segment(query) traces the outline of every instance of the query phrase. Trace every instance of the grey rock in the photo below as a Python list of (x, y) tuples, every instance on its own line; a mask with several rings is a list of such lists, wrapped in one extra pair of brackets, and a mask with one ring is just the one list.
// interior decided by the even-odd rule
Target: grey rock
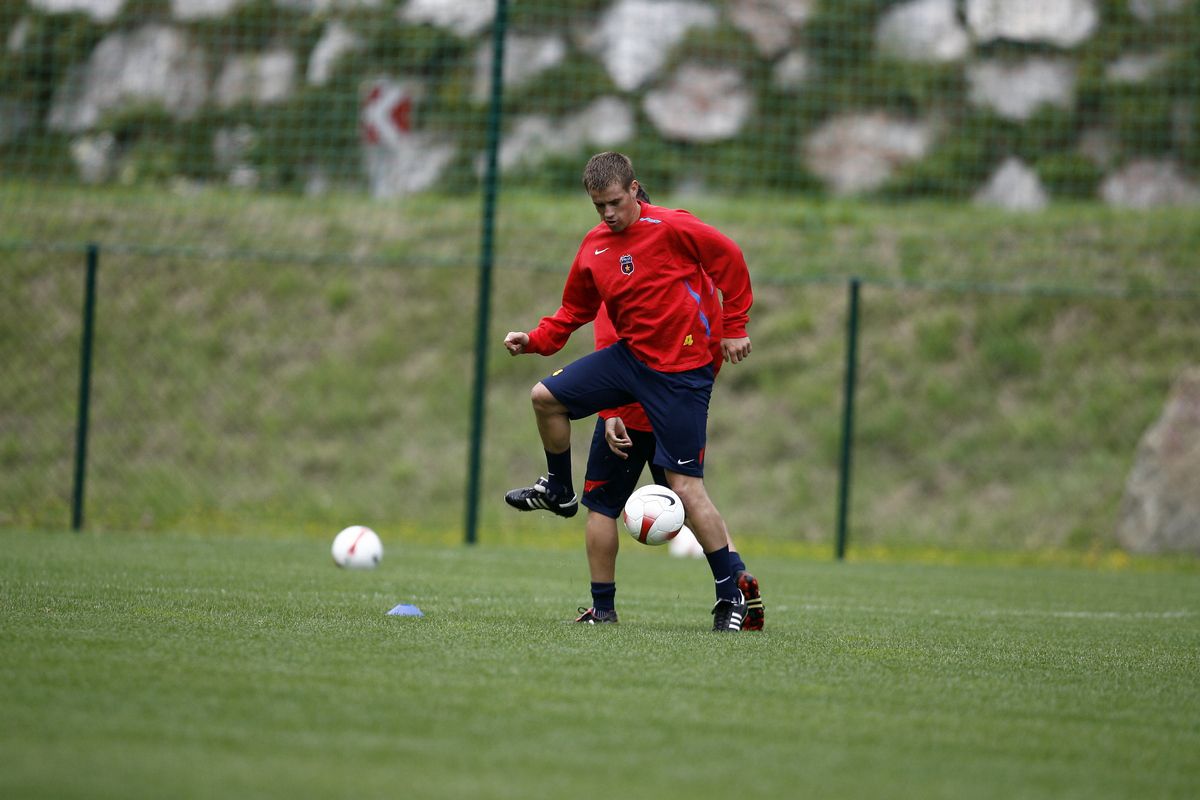
[(106, 23), (112, 21), (121, 12), (125, 0), (29, 0), (29, 5), (32, 9), (49, 13), (62, 13), (81, 12), (88, 15), (97, 22)]
[(219, 106), (225, 109), (246, 101), (260, 107), (286, 101), (294, 91), (297, 67), (297, 57), (291, 50), (277, 49), (261, 53), (235, 55), (226, 60), (214, 89), (215, 99)]
[(1176, 381), (1162, 415), (1145, 434), (1138, 445), (1135, 462), (1127, 481), (1119, 513), (1117, 540), (1123, 548), (1136, 553), (1188, 552), (1200, 555), (1200, 368), (1192, 367)]
[(1200, 204), (1200, 190), (1195, 183), (1186, 178), (1174, 162), (1158, 160), (1141, 159), (1130, 162), (1118, 171), (1108, 176), (1100, 186), (1100, 197), (1110, 206), (1132, 209), (1145, 209), (1169, 206), (1194, 206)]
[(308, 84), (320, 86), (327, 84), (333, 74), (339, 60), (345, 55), (362, 48), (364, 43), (360, 36), (339, 20), (335, 20), (327, 24), (310, 56), (306, 77)]
[(109, 34), (95, 49), (85, 64), (75, 66), (55, 92), (47, 122), (52, 129), (75, 132), (92, 128), (104, 113), (131, 104), (157, 103), (178, 119), (188, 119), (202, 107), (208, 96), (208, 78), (206, 56), (202, 49), (192, 44), (185, 32), (173, 27), (151, 24), (133, 31)]
[(225, 172), (231, 185), (247, 188), (252, 188), (258, 184), (259, 174), (247, 161), (253, 150), (257, 146), (259, 139), (257, 132), (249, 125), (243, 124), (233, 127), (219, 129), (214, 136), (213, 145), (214, 160), (219, 169)]
[(1170, 57), (1168, 52), (1164, 50), (1147, 53), (1127, 53), (1122, 55), (1116, 60), (1108, 64), (1105, 69), (1105, 78), (1111, 82), (1126, 84), (1137, 84), (1144, 83), (1159, 73), (1167, 66)]
[(974, 202), (978, 205), (994, 207), (1012, 211), (1036, 211), (1045, 208), (1048, 203), (1048, 196), (1036, 173), (1021, 160), (1015, 157), (1008, 157), (993, 174), (987, 183), (974, 197)]
[(601, 60), (616, 86), (624, 91), (633, 91), (662, 69), (675, 45), (693, 28), (710, 29), (718, 23), (718, 13), (711, 5), (685, 0), (618, 0), (602, 17), (596, 28), (583, 36), (583, 48)]
[[(631, 140), (635, 132), (634, 113), (627, 102), (615, 97), (604, 97), (596, 100), (579, 112), (557, 121), (545, 115), (530, 115), (517, 120), (502, 141), (498, 158), (501, 169), (507, 171), (518, 168), (536, 167), (551, 156), (575, 153), (585, 145), (593, 149), (613, 149)], [(482, 173), (482, 159), (477, 168)]]
[(693, 63), (681, 65), (666, 87), (648, 92), (643, 102), (643, 108), (650, 120), (665, 138), (678, 141), (711, 142), (732, 138), (738, 134), (755, 108), (753, 93), (745, 87), (740, 73), (733, 67), (715, 68)]
[(985, 43), (1000, 39), (1030, 43), (1046, 43), (1062, 47), (1074, 47), (1089, 38), (1097, 29), (1100, 19), (1095, 0), (966, 0), (966, 14), (968, 25), (977, 40)]
[(409, 22), (426, 23), (448, 30), (463, 38), (470, 38), (480, 33), (493, 23), (496, 4), (494, 0), (410, 0), (400, 13), (403, 19)]
[[(562, 64), (567, 55), (567, 42), (561, 35), (529, 36), (510, 34), (505, 37), (503, 72), (503, 85), (507, 88), (519, 87), (546, 70)], [(475, 68), (475, 81), (473, 95), (478, 103), (490, 97), (493, 48), (490, 38), (476, 51)]]
[(217, 18), (228, 14), (244, 3), (245, 0), (171, 0), (170, 7), (173, 18), (183, 21)]
[(815, 5), (814, 0), (740, 0), (729, 4), (727, 11), (731, 24), (749, 37), (760, 54), (768, 58), (773, 58), (787, 49), (792, 42), (795, 30), (809, 18)]
[(1045, 104), (1069, 109), (1074, 103), (1076, 88), (1076, 68), (1073, 62), (1063, 59), (1034, 57), (1014, 62), (995, 60), (976, 62), (967, 68), (970, 103), (991, 108), (1002, 117), (1019, 120), (1026, 120)]
[(6, 44), (9, 51), (13, 53), (19, 53), (23, 51), (28, 38), (31, 27), (30, 21), (28, 17), (22, 17), (12, 28), (9, 33)]
[(811, 80), (815, 72), (813, 65), (806, 53), (800, 50), (792, 50), (776, 63), (772, 71), (772, 81), (775, 86), (781, 89), (793, 92), (802, 88)]
[(971, 46), (970, 38), (958, 19), (954, 0), (913, 0), (890, 8), (880, 19), (875, 33), (877, 46), (883, 55), (901, 60), (920, 62), (950, 62), (959, 60), (966, 56)]
[(821, 178), (836, 195), (849, 195), (867, 192), (881, 187), (901, 165), (918, 160), (927, 154), (933, 142), (936, 126), (930, 122), (912, 121), (893, 117), (883, 111), (834, 117), (816, 130), (803, 144), (805, 164), (811, 172)]
[(602, 97), (594, 101), (579, 112), (568, 117), (564, 130), (565, 135), (576, 138), (586, 144), (600, 148), (621, 145), (633, 139), (636, 131), (636, 122), (633, 110), (628, 103), (618, 97)]
[(375, 9), (382, 8), (390, 0), (274, 0), (274, 4), (280, 8), (301, 11), (316, 15), (321, 15), (339, 11), (352, 11), (360, 9)]

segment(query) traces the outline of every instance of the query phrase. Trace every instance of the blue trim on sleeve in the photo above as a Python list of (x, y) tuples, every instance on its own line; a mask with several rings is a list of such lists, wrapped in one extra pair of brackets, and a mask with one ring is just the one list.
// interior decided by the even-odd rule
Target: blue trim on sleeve
[[(699, 309), (701, 305), (701, 297), (699, 293), (692, 289), (687, 280), (683, 280), (684, 284), (687, 291), (696, 303)], [(706, 336), (711, 336), (711, 328), (709, 320), (701, 309), (699, 313), (700, 318), (705, 327)]]

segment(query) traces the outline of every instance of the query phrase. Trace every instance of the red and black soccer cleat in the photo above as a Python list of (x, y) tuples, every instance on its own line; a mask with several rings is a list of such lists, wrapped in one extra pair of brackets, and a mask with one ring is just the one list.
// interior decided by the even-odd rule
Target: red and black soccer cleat
[(757, 579), (750, 572), (742, 571), (737, 575), (737, 584), (745, 600), (747, 608), (746, 615), (741, 629), (745, 631), (762, 631), (765, 623), (765, 611)]

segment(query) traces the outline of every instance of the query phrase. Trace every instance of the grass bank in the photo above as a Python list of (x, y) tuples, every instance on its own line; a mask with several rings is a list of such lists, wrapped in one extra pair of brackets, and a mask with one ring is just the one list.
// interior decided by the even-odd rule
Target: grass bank
[[(343, 197), (266, 197), (191, 187), (87, 190), (1, 183), (0, 361), (0, 460), (10, 478), (0, 489), (0, 524), (61, 526), (69, 512), (84, 241), (102, 245), (87, 516), (95, 528), (327, 533), (353, 521), (418, 537), (452, 535), (462, 526), (476, 322), (479, 203), (475, 197), (426, 197), (384, 204)], [(1121, 212), (1090, 205), (1056, 207), (1041, 215), (1012, 215), (965, 206), (817, 204), (781, 197), (655, 199), (691, 208), (742, 243), (755, 276), (754, 356), (721, 374), (710, 419), (709, 485), (735, 533), (748, 541), (825, 543), (833, 533), (849, 275), (864, 277), (852, 543), (872, 547), (1026, 551), (1049, 548), (1102, 555), (1112, 549), (1120, 499), (1138, 440), (1162, 409), (1172, 380), (1200, 354), (1200, 225), (1195, 211)], [(511, 516), (497, 498), (543, 469), (527, 400), (528, 388), (557, 365), (590, 349), (585, 329), (560, 357), (509, 359), (499, 344), (506, 330), (529, 327), (556, 307), (565, 269), (593, 215), (583, 197), (506, 193), (501, 197), (489, 343), (483, 534), (498, 542), (563, 531), (558, 521)], [(591, 429), (577, 424), (578, 473)]]

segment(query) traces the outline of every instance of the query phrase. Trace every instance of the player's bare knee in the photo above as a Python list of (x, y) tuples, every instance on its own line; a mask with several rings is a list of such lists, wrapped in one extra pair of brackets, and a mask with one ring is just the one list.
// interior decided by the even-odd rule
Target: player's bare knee
[(563, 406), (544, 384), (540, 382), (535, 385), (531, 391), (531, 402), (536, 412), (541, 413), (559, 413), (563, 410)]
[(701, 505), (709, 504), (707, 493), (702, 479), (694, 476), (688, 476), (668, 471), (667, 476), (670, 487), (683, 501), (686, 508), (690, 511), (695, 507), (697, 511)]

